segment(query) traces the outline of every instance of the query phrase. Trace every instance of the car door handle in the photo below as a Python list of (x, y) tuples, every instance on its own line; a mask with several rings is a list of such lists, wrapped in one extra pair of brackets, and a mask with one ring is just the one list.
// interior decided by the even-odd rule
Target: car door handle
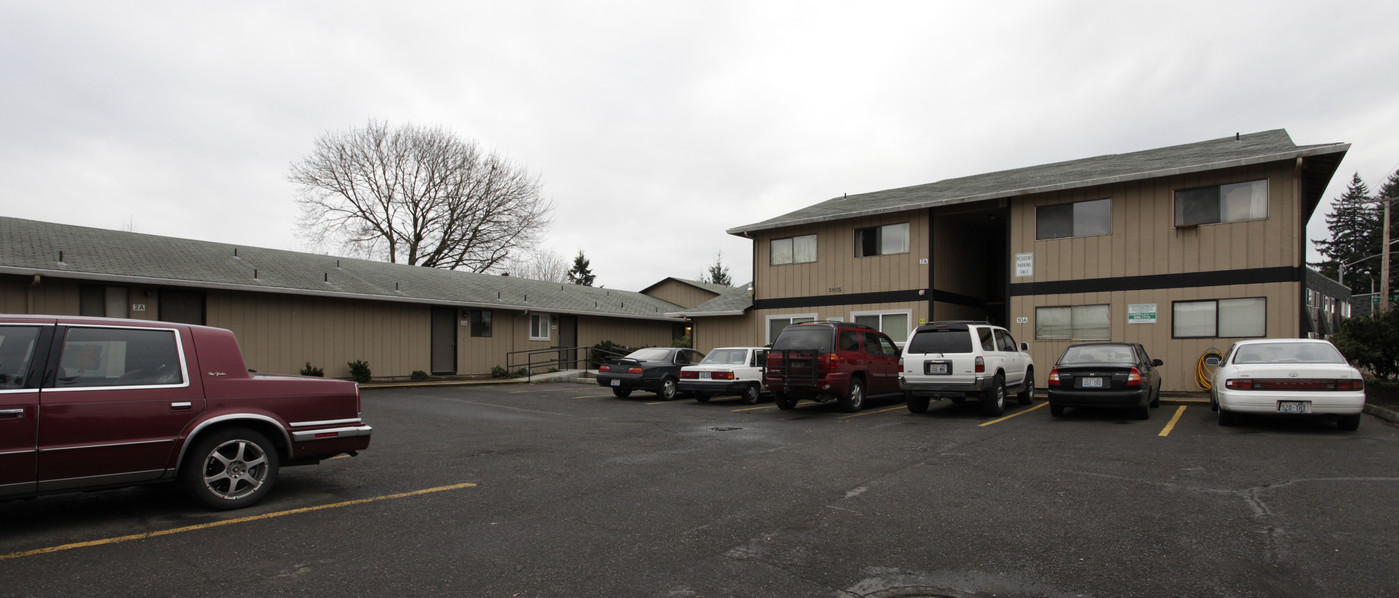
[(188, 410), (192, 408), (192, 402), (186, 402), (171, 402), (171, 410)]
[(25, 411), (25, 409), (8, 409), (0, 410), (0, 419), (23, 419)]

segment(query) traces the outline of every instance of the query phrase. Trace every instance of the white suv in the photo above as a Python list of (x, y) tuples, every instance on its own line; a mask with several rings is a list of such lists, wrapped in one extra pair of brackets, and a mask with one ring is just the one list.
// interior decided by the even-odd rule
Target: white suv
[(909, 411), (923, 414), (933, 398), (948, 398), (959, 404), (969, 397), (980, 398), (983, 415), (998, 416), (1004, 412), (1007, 392), (1017, 392), (1020, 404), (1027, 405), (1033, 403), (1034, 385), (1034, 365), (1026, 344), (1017, 344), (1006, 329), (985, 322), (948, 321), (919, 326), (904, 347), (900, 363), (900, 385), (905, 394)]

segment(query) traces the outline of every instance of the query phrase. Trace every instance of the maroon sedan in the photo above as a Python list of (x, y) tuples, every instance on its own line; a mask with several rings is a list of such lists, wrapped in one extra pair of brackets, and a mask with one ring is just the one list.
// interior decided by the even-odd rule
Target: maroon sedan
[(339, 454), (353, 454), (368, 447), (372, 429), (361, 420), (359, 386), (349, 381), (249, 374), (233, 334), (223, 329), (161, 322), (57, 316), (0, 316), (0, 499), (178, 480), (197, 501), (216, 509), (233, 509), (252, 505), (271, 491), (281, 466), (312, 464)]

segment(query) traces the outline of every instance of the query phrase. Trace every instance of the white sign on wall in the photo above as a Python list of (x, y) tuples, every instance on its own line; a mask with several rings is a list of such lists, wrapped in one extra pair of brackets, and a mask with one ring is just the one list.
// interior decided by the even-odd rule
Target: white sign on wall
[(1157, 322), (1157, 304), (1128, 304), (1128, 324), (1153, 324)]
[(1027, 253), (1019, 253), (1015, 254), (1015, 277), (1029, 277), (1033, 276), (1034, 260), (1034, 255), (1032, 251)]

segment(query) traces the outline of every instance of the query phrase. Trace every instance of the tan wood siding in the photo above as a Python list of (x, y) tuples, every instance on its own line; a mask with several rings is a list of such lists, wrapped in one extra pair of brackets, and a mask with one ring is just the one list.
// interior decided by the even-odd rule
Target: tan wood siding
[(686, 308), (692, 308), (700, 305), (718, 296), (717, 294), (691, 285), (672, 280), (667, 280), (646, 291), (646, 295)]
[[(779, 298), (808, 297), (928, 288), (927, 266), (918, 264), (920, 260), (928, 259), (928, 218), (924, 212), (918, 211), (847, 220), (764, 232), (755, 238), (755, 298), (759, 300)], [(909, 253), (855, 258), (855, 229), (909, 222)], [(814, 263), (775, 265), (770, 264), (771, 240), (811, 234), (817, 235), (817, 259)]]

